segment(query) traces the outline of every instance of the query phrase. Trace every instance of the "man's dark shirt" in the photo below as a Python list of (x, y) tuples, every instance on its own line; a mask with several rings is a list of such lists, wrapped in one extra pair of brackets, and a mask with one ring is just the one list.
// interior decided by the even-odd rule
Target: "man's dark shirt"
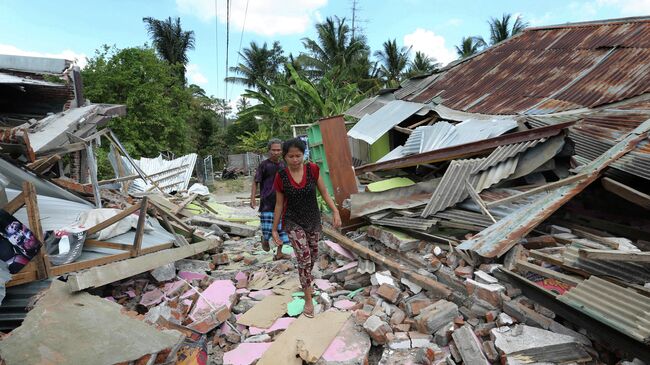
[(260, 184), (260, 201), (259, 212), (273, 212), (275, 207), (276, 198), (275, 197), (274, 181), (277, 171), (285, 168), (284, 162), (280, 160), (276, 163), (268, 159), (263, 161), (262, 161), (256, 171), (254, 182)]

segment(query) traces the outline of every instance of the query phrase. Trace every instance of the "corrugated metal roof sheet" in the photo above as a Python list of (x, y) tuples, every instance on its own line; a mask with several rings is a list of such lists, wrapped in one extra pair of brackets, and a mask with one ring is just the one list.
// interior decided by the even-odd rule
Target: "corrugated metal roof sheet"
[(351, 116), (360, 119), (368, 114), (372, 114), (391, 101), (395, 99), (393, 94), (389, 93), (375, 96), (365, 99), (351, 107), (351, 108), (344, 112), (345, 115)]
[(420, 110), (426, 106), (424, 104), (408, 102), (399, 100), (393, 100), (371, 115), (366, 115), (348, 132), (348, 136), (363, 140), (369, 144), (373, 144), (383, 135), (395, 126)]
[(20, 77), (9, 74), (4, 73), (0, 73), (0, 84), (8, 84), (29, 85), (33, 85), (49, 87), (63, 88), (67, 88), (67, 85), (61, 84), (45, 81), (39, 80)]
[(495, 184), (511, 175), (516, 170), (518, 158), (514, 157), (501, 162), (494, 166), (484, 171), (473, 173), (476, 169), (486, 159), (455, 160), (451, 162), (440, 183), (432, 195), (430, 200), (421, 215), (423, 217), (427, 217), (454, 205), (464, 200), (469, 197), (469, 193), (465, 181), (468, 181), (475, 191), (480, 192), (486, 188)]
[(593, 274), (614, 277), (630, 283), (644, 284), (650, 281), (650, 265), (645, 265), (636, 263), (619, 261), (596, 260), (580, 257), (579, 252), (579, 247), (571, 245), (566, 247), (562, 255), (565, 265), (583, 270)]
[(458, 248), (464, 250), (471, 250), (485, 257), (499, 257), (509, 250), (516, 242), (531, 231), (560, 207), (597, 179), (599, 173), (617, 159), (629, 152), (643, 139), (647, 138), (650, 127), (650, 119), (631, 132), (615, 146), (583, 168), (581, 172), (585, 174), (585, 179), (559, 187), (529, 204), (524, 206), (510, 214), (468, 240), (464, 241)]
[[(171, 160), (165, 160), (161, 155), (154, 159), (144, 157), (139, 160), (134, 160), (138, 166), (146, 175), (151, 177), (164, 192), (168, 193), (174, 191), (186, 190), (193, 173), (197, 158), (197, 154), (193, 153)], [(129, 188), (129, 192), (132, 193), (144, 192), (153, 187), (149, 180), (146, 182), (141, 179), (135, 179)], [(123, 161), (122, 164), (125, 170), (128, 170), (126, 174), (135, 174), (130, 163), (126, 157), (122, 156)]]
[(631, 289), (622, 287), (592, 275), (589, 279), (585, 280), (572, 289), (557, 297), (557, 299), (573, 307), (595, 319), (608, 325), (620, 331), (641, 342), (646, 343), (650, 340), (650, 302), (647, 297), (642, 295)]
[(427, 103), (435, 96), (440, 96), (444, 105), (453, 109), (475, 113), (494, 114), (543, 114), (607, 104), (633, 97), (650, 91), (650, 78), (646, 77), (650, 70), (650, 22), (646, 19), (633, 19), (626, 22), (604, 23), (576, 26), (571, 25), (548, 28), (527, 29), (519, 35), (488, 49), (479, 55), (449, 68), (420, 93), (405, 96), (405, 100)]
[(431, 126), (423, 126), (416, 128), (406, 141), (403, 152), (406, 155), (421, 153), (472, 142), (497, 137), (517, 127), (517, 122), (511, 119), (503, 119), (481, 120), (470, 119), (455, 125), (444, 121), (436, 123)]
[(502, 161), (515, 156), (535, 146), (539, 143), (546, 141), (547, 139), (543, 138), (538, 140), (528, 141), (515, 144), (500, 146), (495, 149), (483, 162), (476, 167), (473, 173), (484, 170), (497, 164)]

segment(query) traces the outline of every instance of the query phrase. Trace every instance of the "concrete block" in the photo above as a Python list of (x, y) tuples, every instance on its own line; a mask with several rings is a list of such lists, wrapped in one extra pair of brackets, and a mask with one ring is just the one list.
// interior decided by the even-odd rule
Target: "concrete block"
[(423, 309), (434, 303), (430, 298), (422, 297), (424, 298), (416, 298), (412, 300), (407, 301), (405, 305), (405, 310), (409, 317), (413, 317), (419, 315)]
[(469, 325), (466, 325), (453, 332), (452, 336), (455, 345), (462, 359), (464, 364), (480, 365), (483, 364), (489, 365), (489, 363), (482, 351), (482, 344), (476, 336)]
[(393, 325), (397, 325), (402, 323), (406, 317), (406, 313), (400, 309), (396, 308), (390, 319), (390, 324)]
[(415, 319), (418, 331), (429, 334), (433, 334), (446, 324), (453, 321), (454, 318), (459, 315), (457, 305), (443, 299), (423, 309), (420, 314)]
[(502, 327), (491, 330), (491, 335), (494, 340), (495, 347), (506, 355), (517, 352), (533, 349), (542, 349), (550, 346), (571, 343), (576, 341), (573, 337), (555, 333), (545, 330), (525, 325), (517, 325), (513, 327)]
[(455, 274), (460, 277), (465, 278), (472, 278), (473, 276), (474, 271), (472, 267), (470, 266), (460, 266), (462, 267), (457, 267), (454, 271)]
[(411, 348), (425, 348), (433, 346), (433, 336), (429, 334), (426, 334), (419, 332), (412, 331), (408, 333), (411, 341)]
[(379, 241), (387, 247), (402, 252), (410, 251), (416, 249), (419, 242), (418, 240), (398, 231), (372, 225), (368, 227), (367, 232), (368, 236)]
[(155, 269), (150, 272), (156, 281), (161, 282), (172, 280), (176, 277), (176, 268), (173, 262), (169, 263)]
[(386, 336), (388, 347), (395, 350), (400, 349), (407, 349), (411, 348), (411, 341), (409, 336), (407, 332), (396, 332), (394, 333), (388, 333)]
[(387, 339), (386, 336), (388, 333), (392, 333), (391, 327), (385, 322), (381, 320), (378, 316), (372, 315), (366, 321), (363, 325), (363, 327), (367, 332), (373, 341), (374, 342), (381, 345), (386, 344)]
[(466, 279), (465, 284), (469, 295), (474, 296), (482, 300), (487, 302), (496, 307), (501, 307), (502, 301), (501, 294), (505, 293), (506, 289), (503, 285), (497, 284), (484, 284), (474, 280), (470, 279)]
[(478, 282), (484, 284), (497, 284), (499, 283), (498, 279), (497, 279), (491, 275), (481, 270), (478, 270), (474, 272), (474, 279)]

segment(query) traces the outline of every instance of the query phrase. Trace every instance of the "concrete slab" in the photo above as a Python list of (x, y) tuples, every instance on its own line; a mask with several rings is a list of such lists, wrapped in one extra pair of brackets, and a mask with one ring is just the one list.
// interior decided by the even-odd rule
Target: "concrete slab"
[(342, 310), (349, 310), (356, 305), (358, 303), (345, 299), (342, 300), (336, 301), (333, 303), (334, 307), (335, 307)]
[(117, 304), (89, 294), (85, 292), (69, 293), (65, 283), (54, 280), (51, 287), (39, 301), (33, 310), (29, 312), (23, 324), (12, 332), (10, 336), (0, 342), (0, 356), (8, 365), (35, 364), (110, 364), (128, 362), (138, 359), (145, 355), (170, 349), (183, 341), (184, 337), (179, 331), (160, 331), (144, 322), (122, 314), (123, 307)]
[(321, 358), (316, 364), (319, 365), (359, 365), (366, 364), (371, 346), (371, 342), (367, 333), (356, 326), (353, 319), (349, 318), (346, 322), (332, 342), (323, 354)]
[(516, 352), (538, 348), (569, 343), (578, 341), (571, 336), (559, 334), (549, 331), (525, 325), (517, 325), (513, 327), (504, 327), (496, 328), (491, 330), (491, 335), (494, 339), (495, 347), (507, 355)]
[(264, 353), (273, 343), (241, 343), (234, 349), (224, 354), (223, 359), (223, 365), (248, 365), (252, 364), (261, 358)]

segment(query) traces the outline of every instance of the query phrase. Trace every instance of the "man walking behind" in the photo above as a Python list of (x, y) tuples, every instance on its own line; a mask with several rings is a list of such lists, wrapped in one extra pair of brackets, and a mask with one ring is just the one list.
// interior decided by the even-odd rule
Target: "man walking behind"
[[(262, 248), (266, 251), (270, 250), (269, 240), (271, 239), (276, 197), (274, 186), (275, 174), (286, 167), (284, 163), (281, 159), (282, 151), (282, 141), (276, 138), (269, 140), (268, 145), (269, 158), (261, 162), (257, 169), (251, 189), (250, 205), (254, 210), (256, 207), (256, 201), (257, 185), (260, 184), (260, 203), (259, 207), (261, 228), (262, 232)], [(282, 229), (281, 223), (277, 229), (284, 244), (289, 245), (290, 243), (288, 236)], [(284, 257), (279, 246), (274, 259), (280, 259)]]

